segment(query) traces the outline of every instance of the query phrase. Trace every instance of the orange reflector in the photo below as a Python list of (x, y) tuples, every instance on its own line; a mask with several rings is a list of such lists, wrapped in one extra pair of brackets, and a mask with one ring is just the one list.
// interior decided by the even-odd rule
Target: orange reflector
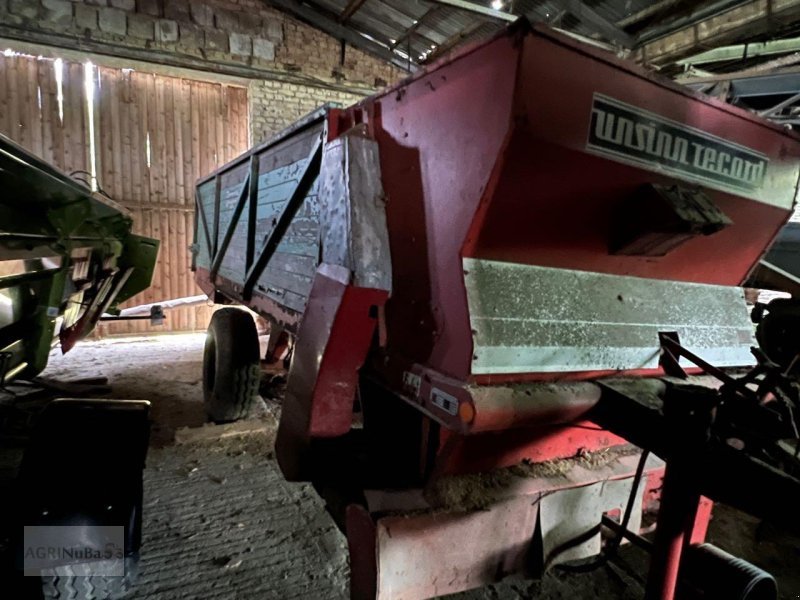
[(475, 411), (474, 407), (471, 403), (467, 402), (460, 402), (458, 411), (460, 419), (466, 424), (470, 423), (474, 420), (475, 416)]

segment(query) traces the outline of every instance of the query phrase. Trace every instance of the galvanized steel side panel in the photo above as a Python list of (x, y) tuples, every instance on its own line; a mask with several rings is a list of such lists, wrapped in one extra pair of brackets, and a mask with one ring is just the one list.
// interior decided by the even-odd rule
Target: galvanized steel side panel
[(463, 261), (474, 346), (472, 374), (535, 373), (651, 369), (658, 367), (659, 349), (659, 332), (677, 332), (683, 345), (717, 366), (742, 366), (754, 363), (749, 348), (754, 345), (753, 332), (741, 288), (639, 278), (467, 258)]

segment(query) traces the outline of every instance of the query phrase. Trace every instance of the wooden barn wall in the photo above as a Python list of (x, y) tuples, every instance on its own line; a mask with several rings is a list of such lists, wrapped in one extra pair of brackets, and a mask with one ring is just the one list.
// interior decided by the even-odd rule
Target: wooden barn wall
[[(194, 210), (194, 181), (247, 150), (249, 125), (247, 89), (241, 87), (123, 69), (96, 67), (93, 77), (94, 160), (99, 188), (132, 211), (136, 233), (161, 239), (161, 248), (152, 286), (126, 303), (131, 306), (202, 294), (190, 273)], [(68, 173), (91, 171), (89, 113), (84, 64), (64, 62), (61, 71), (62, 102), (60, 108), (55, 62), (24, 55), (0, 55), (0, 132)], [(101, 333), (126, 334), (205, 329), (212, 309), (201, 305), (168, 310), (166, 325), (154, 328), (147, 321), (107, 323), (100, 326)]]
[[(96, 122), (99, 131), (96, 160), (99, 186), (112, 197), (120, 201), (134, 212), (135, 233), (161, 239), (161, 249), (152, 286), (127, 304), (143, 304), (202, 294), (195, 284), (189, 266), (191, 262), (189, 247), (193, 240), (194, 186), (196, 180), (244, 152), (248, 146), (248, 123), (247, 92), (244, 88), (132, 71), (100, 67), (96, 80)], [(166, 328), (171, 331), (204, 330), (212, 313), (209, 307), (202, 305), (168, 310)], [(109, 323), (102, 328), (112, 333), (146, 332), (152, 329), (147, 322)]]
[(62, 101), (60, 110), (58, 98), (58, 84), (55, 65), (53, 60), (39, 60), (28, 56), (0, 53), (0, 132), (32, 152), (66, 172), (88, 171), (87, 114), (84, 93), (84, 65), (64, 63), (61, 70), (62, 86)]

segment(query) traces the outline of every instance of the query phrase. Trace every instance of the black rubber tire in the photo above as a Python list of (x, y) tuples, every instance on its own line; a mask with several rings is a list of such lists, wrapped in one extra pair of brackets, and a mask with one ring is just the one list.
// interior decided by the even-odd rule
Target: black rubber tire
[(217, 423), (232, 422), (246, 417), (250, 411), (257, 396), (261, 378), (259, 341), (254, 319), (245, 311), (235, 308), (223, 308), (213, 314), (208, 330), (203, 357), (203, 385), (205, 408), (210, 419)]
[(82, 575), (82, 565), (66, 566), (51, 569), (52, 573), (41, 576), (42, 596), (43, 600), (118, 600), (127, 596), (136, 580), (138, 575), (138, 556), (132, 555), (119, 560), (124, 562), (124, 576), (112, 577)]

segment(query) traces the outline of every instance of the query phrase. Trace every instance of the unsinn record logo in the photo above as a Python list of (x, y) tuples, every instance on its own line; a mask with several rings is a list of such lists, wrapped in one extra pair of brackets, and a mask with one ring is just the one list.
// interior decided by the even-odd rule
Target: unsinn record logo
[(601, 95), (595, 95), (593, 102), (589, 138), (587, 146), (591, 151), (628, 162), (638, 163), (657, 171), (663, 171), (684, 179), (714, 186), (746, 191), (757, 190), (763, 183), (769, 160), (765, 156), (755, 151), (717, 137)]

